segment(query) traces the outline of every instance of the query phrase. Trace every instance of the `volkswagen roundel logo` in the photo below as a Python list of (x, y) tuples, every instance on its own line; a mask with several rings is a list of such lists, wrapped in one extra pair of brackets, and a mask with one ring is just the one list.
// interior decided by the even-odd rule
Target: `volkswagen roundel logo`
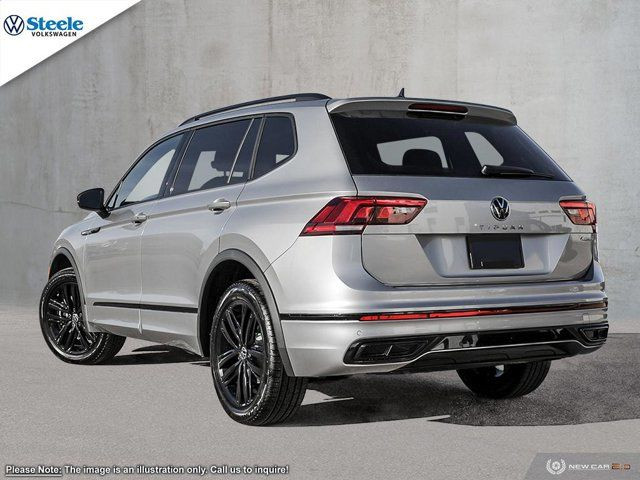
[(6, 32), (10, 35), (15, 36), (21, 33), (24, 29), (24, 20), (18, 15), (9, 15), (4, 21), (3, 25)]
[(491, 202), (490, 209), (493, 217), (500, 221), (504, 221), (509, 215), (510, 211), (509, 203), (505, 198), (501, 197), (494, 197)]

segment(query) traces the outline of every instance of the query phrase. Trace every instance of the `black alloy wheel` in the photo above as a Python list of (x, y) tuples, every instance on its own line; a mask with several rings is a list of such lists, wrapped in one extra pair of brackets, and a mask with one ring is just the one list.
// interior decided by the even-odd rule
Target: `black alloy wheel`
[(86, 322), (83, 316), (83, 307), (81, 291), (73, 269), (68, 268), (58, 272), (51, 277), (44, 289), (40, 303), (40, 324), (45, 341), (53, 353), (63, 360), (70, 363), (87, 364), (103, 363), (113, 358), (122, 347), (126, 338), (108, 333), (95, 333), (88, 330)]
[(44, 316), (46, 323), (46, 333), (49, 338), (62, 354), (73, 356), (84, 356), (95, 347), (97, 340), (97, 335), (88, 331), (84, 324), (78, 284), (73, 280), (69, 279), (57, 285), (51, 290), (46, 302)]
[(217, 355), (215, 360), (223, 391), (227, 400), (237, 408), (244, 408), (253, 402), (266, 378), (264, 340), (264, 334), (253, 307), (246, 299), (240, 298), (228, 304), (222, 314), (220, 329), (221, 335), (216, 336), (216, 345), (215, 350)]
[(217, 395), (226, 413), (237, 422), (250, 425), (266, 425), (284, 421), (297, 411), (304, 397), (307, 382), (305, 378), (290, 376), (286, 373), (279, 351), (273, 328), (272, 318), (262, 288), (256, 280), (248, 279), (231, 284), (222, 295), (213, 316), (210, 334), (210, 360), (213, 379)]

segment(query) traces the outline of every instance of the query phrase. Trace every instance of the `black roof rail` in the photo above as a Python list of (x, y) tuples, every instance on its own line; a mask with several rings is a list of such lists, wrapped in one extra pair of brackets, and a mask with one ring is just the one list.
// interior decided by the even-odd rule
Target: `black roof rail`
[(294, 94), (271, 97), (232, 105), (204, 112), (195, 116), (189, 118), (180, 124), (180, 126), (184, 125), (190, 122), (198, 120), (203, 117), (248, 106), (287, 100), (302, 101), (332, 99), (329, 96), (318, 93), (300, 93), (298, 94)]

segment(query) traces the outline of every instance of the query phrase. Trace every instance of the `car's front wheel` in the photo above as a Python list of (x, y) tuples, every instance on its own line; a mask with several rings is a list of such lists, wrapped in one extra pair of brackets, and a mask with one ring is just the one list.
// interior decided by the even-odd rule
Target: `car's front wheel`
[(520, 364), (511, 364), (458, 370), (458, 375), (466, 386), (478, 396), (490, 398), (511, 398), (526, 395), (532, 392), (541, 385), (548, 373), (551, 361), (539, 361)]
[(80, 290), (73, 268), (66, 268), (53, 275), (47, 283), (43, 291), (40, 303), (40, 325), (45, 340), (48, 346), (55, 355), (66, 362), (78, 364), (97, 364), (109, 361), (119, 352), (125, 341), (125, 337), (104, 333), (96, 333), (88, 331), (83, 315)]
[(241, 423), (252, 425), (264, 425), (282, 422), (296, 412), (304, 396), (306, 388), (306, 379), (287, 376), (278, 351), (273, 330), (271, 317), (260, 285), (254, 280), (244, 280), (231, 285), (223, 294), (215, 312), (210, 333), (210, 360), (215, 389), (225, 411), (231, 418)]

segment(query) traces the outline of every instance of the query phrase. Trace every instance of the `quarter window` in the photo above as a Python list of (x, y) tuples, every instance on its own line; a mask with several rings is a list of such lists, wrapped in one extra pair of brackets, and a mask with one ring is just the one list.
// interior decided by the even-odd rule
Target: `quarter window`
[(220, 187), (226, 184), (233, 166), (236, 154), (252, 120), (242, 120), (203, 128), (196, 130), (187, 148), (181, 164), (171, 193), (177, 194)]
[(182, 139), (183, 135), (177, 135), (158, 144), (145, 153), (120, 183), (108, 202), (108, 208), (112, 209), (158, 198), (166, 181), (169, 167)]
[(295, 148), (295, 137), (292, 120), (289, 116), (266, 116), (262, 134), (256, 157), (253, 178), (259, 177), (267, 173), (277, 167), (283, 162), (293, 155)]

